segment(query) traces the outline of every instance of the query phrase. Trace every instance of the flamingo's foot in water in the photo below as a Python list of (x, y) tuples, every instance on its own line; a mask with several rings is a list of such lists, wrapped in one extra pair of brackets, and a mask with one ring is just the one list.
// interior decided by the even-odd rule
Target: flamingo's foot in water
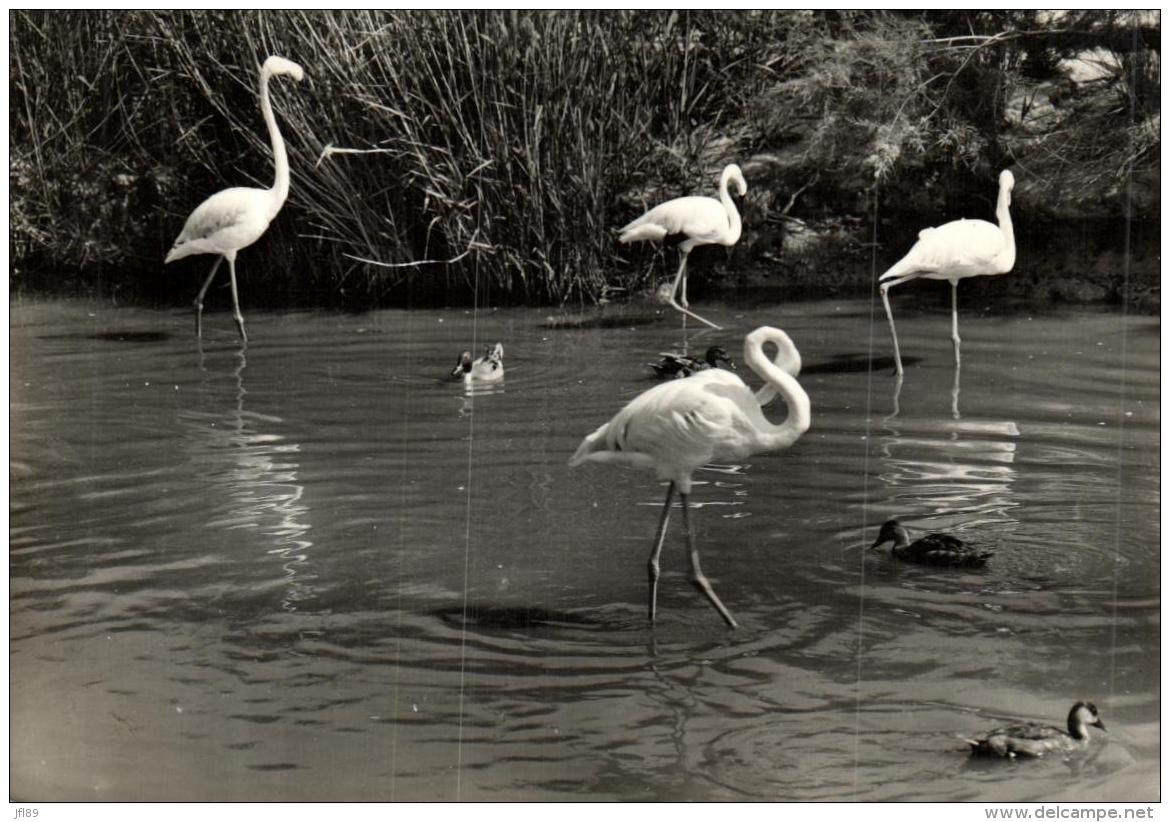
[(700, 316), (689, 310), (673, 299), (670, 300), (670, 305), (685, 315), (689, 316), (703, 323), (716, 330), (722, 330), (722, 327)]

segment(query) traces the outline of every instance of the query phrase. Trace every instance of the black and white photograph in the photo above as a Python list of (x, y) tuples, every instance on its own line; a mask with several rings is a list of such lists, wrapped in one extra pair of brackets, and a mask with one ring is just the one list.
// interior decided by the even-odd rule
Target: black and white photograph
[(508, 820), (582, 803), (762, 803), (761, 813), (811, 820), (826, 804), (883, 803), (904, 818), (934, 818), (951, 804), (982, 820), (1036, 807), (1141, 821), (1161, 813), (1160, 10), (858, 9), (250, 9), (9, 9), (9, 458), (8, 775), (11, 819), (86, 819), (103, 804), (124, 821), (192, 810), (249, 820), (276, 802), (339, 820), (440, 802), (516, 806)]

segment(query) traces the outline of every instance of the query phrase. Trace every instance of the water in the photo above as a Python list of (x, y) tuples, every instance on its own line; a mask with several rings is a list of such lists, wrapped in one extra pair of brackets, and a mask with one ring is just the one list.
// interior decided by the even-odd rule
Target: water
[[(732, 632), (689, 584), (678, 516), (663, 554), (657, 628), (647, 626), (645, 564), (665, 489), (651, 475), (605, 465), (566, 466), (580, 439), (652, 383), (646, 362), (685, 342), (677, 316), (603, 329), (544, 329), (545, 310), (247, 314), (252, 343), (242, 352), (227, 314), (208, 314), (201, 353), (188, 315), (65, 301), (11, 304), (11, 781), (15, 799), (392, 800), (1155, 800), (1159, 798), (1159, 325), (1156, 318), (1092, 311), (962, 305), (963, 363), (956, 382), (947, 311), (919, 298), (896, 303), (907, 378), (897, 391), (884, 317), (865, 300), (699, 308), (729, 330), (688, 334), (689, 347), (721, 343), (739, 361), (743, 333), (766, 322), (788, 330), (803, 354), (813, 427), (790, 451), (699, 471), (693, 519), (706, 573), (742, 627)], [(958, 738), (1013, 718), (1061, 723), (1076, 698), (1094, 699), (1111, 732), (1087, 762), (972, 763)], [(985, 571), (909, 567), (869, 547), (882, 520), (895, 515), (915, 529), (946, 529), (998, 551)], [(460, 351), (499, 341), (506, 347), (504, 385), (474, 396), (442, 380)]]

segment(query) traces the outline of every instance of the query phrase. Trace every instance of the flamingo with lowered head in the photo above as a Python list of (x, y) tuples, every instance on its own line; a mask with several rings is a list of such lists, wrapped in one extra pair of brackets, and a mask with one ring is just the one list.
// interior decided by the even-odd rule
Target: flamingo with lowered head
[[(738, 625), (703, 575), (689, 520), (688, 499), (695, 469), (717, 460), (737, 460), (756, 453), (778, 451), (788, 448), (806, 432), (810, 423), (810, 402), (796, 378), (801, 366), (800, 354), (785, 331), (763, 326), (744, 337), (744, 360), (766, 383), (754, 394), (736, 374), (715, 368), (650, 388), (635, 398), (610, 420), (585, 438), (570, 461), (570, 467), (588, 461), (619, 464), (655, 470), (659, 479), (670, 481), (658, 529), (649, 562), (649, 619), (654, 623), (659, 563), (675, 489), (680, 495), (693, 581), (731, 628)], [(761, 409), (778, 395), (784, 397), (789, 413), (782, 424), (772, 424)], [(774, 360), (766, 359), (764, 345), (770, 342), (778, 348)]]
[(243, 317), (239, 307), (235, 268), (236, 253), (259, 239), (282, 208), (289, 192), (289, 169), (286, 149), (272, 110), (268, 90), (269, 79), (276, 75), (288, 75), (299, 83), (303, 78), (303, 69), (294, 62), (278, 56), (269, 56), (260, 70), (260, 106), (271, 137), (275, 168), (275, 181), (272, 188), (233, 187), (214, 194), (199, 205), (188, 218), (179, 236), (165, 258), (165, 264), (194, 254), (213, 254), (218, 255), (195, 300), (197, 336), (201, 336), (201, 316), (204, 296), (221, 262), (227, 258), (230, 273), (234, 315), (243, 342), (247, 341)]
[(719, 188), (719, 199), (702, 196), (686, 196), (670, 200), (653, 208), (621, 229), (619, 241), (623, 243), (638, 241), (661, 241), (670, 235), (681, 234), (687, 237), (679, 244), (680, 264), (668, 301), (676, 309), (716, 329), (721, 327), (688, 310), (686, 294), (686, 267), (688, 254), (698, 245), (717, 244), (730, 247), (738, 242), (742, 229), (741, 217), (728, 191), (729, 182), (735, 182), (740, 197), (746, 194), (747, 186), (740, 167), (730, 163), (722, 171)]
[(907, 254), (880, 276), (880, 291), (892, 332), (898, 377), (902, 376), (903, 370), (895, 327), (887, 291), (893, 286), (912, 279), (949, 280), (952, 286), (952, 337), (957, 365), (960, 357), (957, 318), (957, 284), (960, 279), (976, 276), (1006, 274), (1014, 267), (1016, 248), (1009, 209), (1014, 181), (1012, 172), (1004, 169), (999, 176), (999, 190), (996, 211), (998, 225), (982, 220), (959, 219), (937, 227), (927, 228), (920, 232), (919, 239)]

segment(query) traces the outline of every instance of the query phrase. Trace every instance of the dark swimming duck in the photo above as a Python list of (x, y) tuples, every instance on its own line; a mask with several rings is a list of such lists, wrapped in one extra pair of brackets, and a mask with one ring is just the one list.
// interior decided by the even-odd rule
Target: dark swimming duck
[(1068, 715), (1066, 732), (1057, 727), (1035, 723), (1024, 723), (998, 728), (965, 741), (970, 745), (972, 754), (1013, 758), (1020, 756), (1040, 757), (1050, 753), (1069, 755), (1088, 748), (1090, 741), (1088, 726), (1106, 730), (1095, 705), (1090, 702), (1078, 701), (1073, 706)]
[(981, 551), (948, 534), (932, 533), (911, 542), (908, 529), (893, 519), (884, 523), (871, 550), (889, 541), (893, 542), (892, 555), (900, 560), (927, 565), (959, 567), (983, 567), (994, 552)]
[(717, 367), (719, 362), (726, 363), (731, 370), (735, 370), (735, 366), (722, 347), (718, 346), (709, 347), (702, 359), (688, 355), (671, 353), (662, 353), (660, 362), (649, 364), (658, 377), (667, 379), (687, 377), (696, 372)]

